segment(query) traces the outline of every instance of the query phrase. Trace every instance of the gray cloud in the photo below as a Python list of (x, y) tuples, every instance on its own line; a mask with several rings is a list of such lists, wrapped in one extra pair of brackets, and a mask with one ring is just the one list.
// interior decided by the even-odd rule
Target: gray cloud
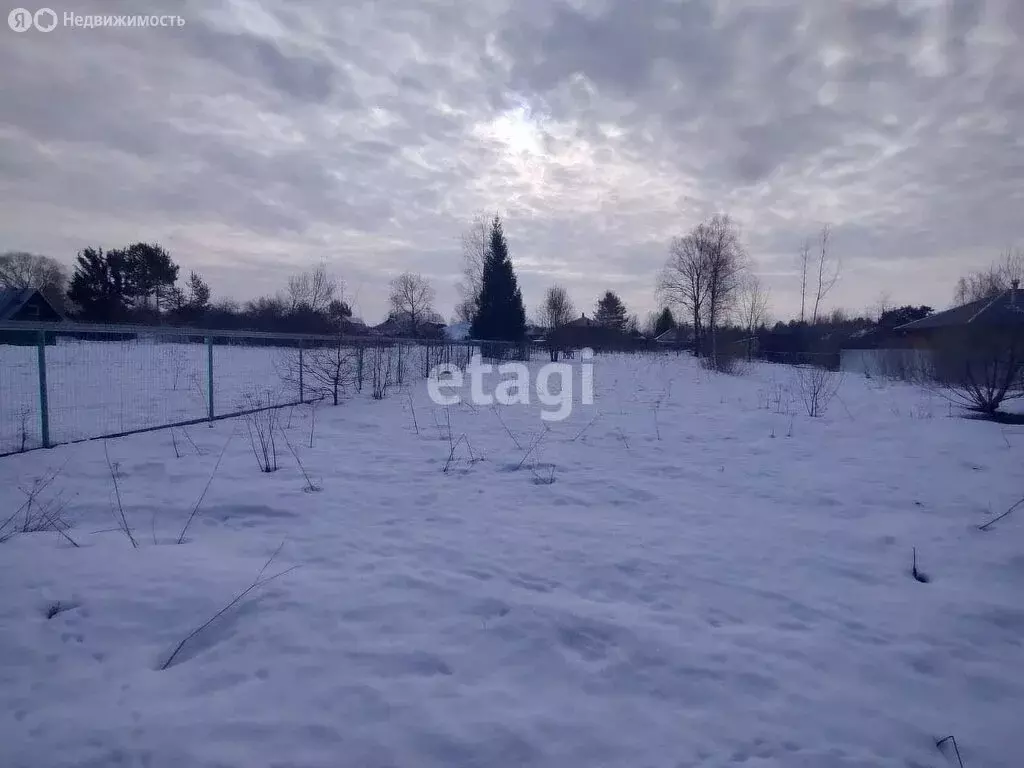
[(279, 288), (288, 273), (324, 257), (343, 278), (369, 320), (384, 313), (387, 279), (408, 268), (436, 281), (442, 312), (453, 306), (459, 265), (458, 234), (475, 210), (501, 210), (530, 308), (550, 282), (560, 280), (587, 311), (605, 287), (618, 288), (637, 312), (653, 308), (653, 283), (670, 239), (713, 211), (727, 210), (740, 222), (754, 262), (772, 287), (775, 314), (786, 317), (795, 307), (794, 253), (822, 222), (832, 222), (845, 273), (834, 300), (857, 310), (886, 290), (898, 301), (946, 304), (956, 276), (1022, 241), (1024, 84), (1024, 6), (1014, 0), (954, 0), (946, 5), (890, 0), (812, 4), (802, 2), (623, 0), (345, 3), (327, 0), (140, 3), (82, 1), (76, 13), (181, 13), (184, 28), (57, 30), (49, 34), (0, 32), (0, 220), (6, 247), (44, 252), (69, 262), (84, 245), (112, 246), (140, 238), (160, 240), (187, 267), (207, 273), (217, 294), (243, 298)]
[(287, 53), (281, 50), (276, 43), (247, 33), (223, 33), (198, 24), (187, 27), (186, 39), (188, 48), (201, 58), (219, 63), (239, 77), (264, 82), (284, 96), (302, 101), (326, 102), (333, 91), (338, 73), (329, 62), (321, 57)]

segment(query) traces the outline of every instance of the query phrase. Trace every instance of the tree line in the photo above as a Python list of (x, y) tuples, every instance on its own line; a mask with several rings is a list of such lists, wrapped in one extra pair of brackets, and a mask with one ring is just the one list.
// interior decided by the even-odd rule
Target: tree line
[[(892, 305), (884, 296), (873, 316), (850, 317), (839, 311), (825, 312), (825, 302), (841, 275), (841, 263), (832, 249), (832, 229), (827, 226), (801, 246), (795, 263), (801, 302), (797, 318), (768, 326), (769, 293), (753, 270), (737, 224), (726, 214), (715, 214), (669, 242), (667, 261), (656, 279), (656, 299), (661, 308), (642, 323), (613, 289), (599, 295), (587, 323), (626, 338), (656, 337), (680, 325), (687, 330), (693, 352), (714, 362), (724, 352), (759, 349), (769, 355), (794, 356), (829, 348), (827, 341), (866, 329), (883, 329), (895, 318), (916, 318), (931, 308)], [(0, 288), (37, 287), (55, 307), (77, 320), (101, 323), (156, 323), (279, 332), (318, 333), (359, 332), (360, 326), (344, 296), (344, 285), (322, 264), (291, 276), (281, 291), (241, 303), (228, 299), (214, 301), (208, 283), (194, 270), (185, 277), (167, 250), (156, 243), (138, 242), (116, 249), (86, 248), (78, 253), (70, 277), (64, 266), (52, 258), (23, 252), (0, 253)], [(529, 324), (502, 217), (478, 213), (461, 237), (463, 268), (455, 319), (469, 324), (472, 338), (516, 342), (525, 339), (530, 324), (553, 331), (581, 320), (564, 284), (549, 285)], [(435, 290), (424, 276), (407, 271), (390, 280), (387, 325), (394, 335), (426, 336), (438, 333), (443, 320), (435, 308)], [(955, 285), (954, 300), (959, 304), (994, 296), (1024, 276), (1024, 252), (1007, 253), (989, 267), (963, 276)]]
[[(13, 289), (38, 288), (53, 306), (69, 317), (83, 322), (113, 324), (160, 324), (230, 330), (307, 333), (358, 332), (362, 324), (354, 320), (352, 308), (343, 296), (343, 283), (329, 272), (324, 263), (290, 276), (282, 290), (241, 303), (230, 299), (214, 301), (209, 284), (195, 270), (179, 282), (181, 270), (167, 250), (158, 244), (141, 242), (117, 249), (85, 248), (78, 253), (71, 276), (63, 266), (53, 258), (24, 252), (0, 253), (0, 287)], [(433, 289), (422, 276), (405, 272), (391, 280), (389, 319), (400, 333), (411, 329), (414, 336), (430, 323), (437, 325), (440, 318), (433, 309)]]

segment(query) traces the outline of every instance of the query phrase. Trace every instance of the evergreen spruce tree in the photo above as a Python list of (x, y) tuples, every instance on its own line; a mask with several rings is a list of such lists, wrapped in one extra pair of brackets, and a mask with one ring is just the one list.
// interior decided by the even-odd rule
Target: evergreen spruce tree
[(625, 305), (615, 292), (608, 290), (599, 300), (596, 307), (595, 320), (599, 326), (620, 332), (625, 331), (627, 322), (627, 311)]
[(655, 322), (654, 331), (654, 336), (657, 337), (669, 330), (676, 328), (676, 323), (670, 309), (666, 307), (660, 314)]
[(484, 265), (479, 305), (479, 309), (472, 324), (472, 337), (479, 340), (508, 341), (521, 341), (525, 336), (525, 311), (521, 294), (509, 254), (500, 217), (496, 215), (491, 224), (489, 250)]

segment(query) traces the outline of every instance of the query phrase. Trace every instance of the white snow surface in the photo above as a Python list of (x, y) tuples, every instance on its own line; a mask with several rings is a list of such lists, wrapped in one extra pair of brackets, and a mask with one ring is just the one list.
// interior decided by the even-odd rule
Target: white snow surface
[[(823, 418), (808, 418), (793, 389), (793, 368), (761, 364), (739, 378), (704, 372), (688, 357), (597, 357), (595, 401), (542, 433), (539, 406), (434, 406), (422, 381), (379, 402), (362, 395), (335, 406), (280, 411), (282, 427), (319, 491), (305, 492), (302, 472), (279, 436), (280, 470), (260, 474), (242, 420), (188, 428), (200, 455), (177, 429), (178, 459), (168, 430), (107, 441), (125, 510), (140, 547), (115, 529), (112, 480), (99, 441), (0, 458), (0, 523), (21, 504), (34, 479), (63, 466), (46, 497), (63, 492), (75, 547), (52, 532), (18, 534), (0, 545), (0, 767), (69, 766), (310, 766), (793, 767), (895, 766), (920, 768), (956, 765), (935, 741), (954, 734), (967, 768), (1019, 767), (1024, 759), (1024, 510), (982, 533), (976, 526), (1007, 508), (1024, 493), (1024, 432), (951, 415), (944, 401), (912, 387), (847, 376)], [(255, 591), (186, 644), (169, 669), (159, 670), (177, 644), (244, 590), (283, 542), (266, 575), (299, 567)], [(185, 544), (173, 543), (234, 431)], [(912, 547), (929, 584), (910, 577)], [(448, 422), (458, 446), (448, 471)]]

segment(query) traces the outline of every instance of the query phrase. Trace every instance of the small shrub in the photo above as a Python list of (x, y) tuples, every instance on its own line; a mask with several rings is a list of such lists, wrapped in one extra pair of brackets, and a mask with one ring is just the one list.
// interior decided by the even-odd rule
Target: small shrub
[(19, 429), (19, 452), (25, 452), (27, 449), (28, 433), (28, 421), (31, 414), (30, 410), (27, 408), (23, 408), (19, 413), (20, 424)]
[(266, 473), (275, 472), (278, 468), (277, 451), (275, 434), (278, 427), (279, 412), (269, 391), (262, 397), (250, 391), (243, 395), (243, 405), (246, 411), (244, 416), (251, 447), (260, 471)]
[(948, 331), (934, 350), (934, 377), (940, 393), (953, 403), (990, 418), (996, 417), (1004, 401), (1024, 397), (1024, 330), (996, 331), (988, 328), (966, 329)]
[(358, 371), (358, 352), (356, 348), (340, 341), (338, 343), (312, 347), (304, 349), (301, 356), (297, 351), (287, 353), (282, 360), (279, 370), (282, 380), (297, 392), (299, 388), (300, 377), (303, 383), (303, 399), (330, 399), (334, 405), (338, 405), (344, 395), (351, 389), (356, 387)]
[(382, 400), (387, 396), (389, 389), (394, 382), (396, 370), (392, 355), (392, 346), (382, 343), (376, 345), (370, 350), (369, 361), (371, 380), (371, 394), (374, 400)]
[(79, 546), (67, 532), (71, 526), (64, 520), (63, 513), (67, 503), (62, 490), (47, 497), (45, 493), (63, 471), (63, 466), (41, 477), (36, 478), (29, 490), (21, 489), (26, 497), (25, 502), (11, 514), (0, 522), (0, 544), (19, 533), (35, 533), (50, 530), (55, 532), (75, 547)]
[(842, 376), (835, 371), (825, 368), (806, 365), (796, 367), (796, 389), (808, 415), (813, 418), (820, 417), (826, 412), (831, 401), (837, 393), (842, 381)]
[(727, 350), (719, 351), (714, 355), (701, 358), (701, 366), (706, 370), (712, 371), (728, 375), (742, 375), (746, 373), (748, 369), (747, 363), (742, 355), (730, 348), (725, 349)]

